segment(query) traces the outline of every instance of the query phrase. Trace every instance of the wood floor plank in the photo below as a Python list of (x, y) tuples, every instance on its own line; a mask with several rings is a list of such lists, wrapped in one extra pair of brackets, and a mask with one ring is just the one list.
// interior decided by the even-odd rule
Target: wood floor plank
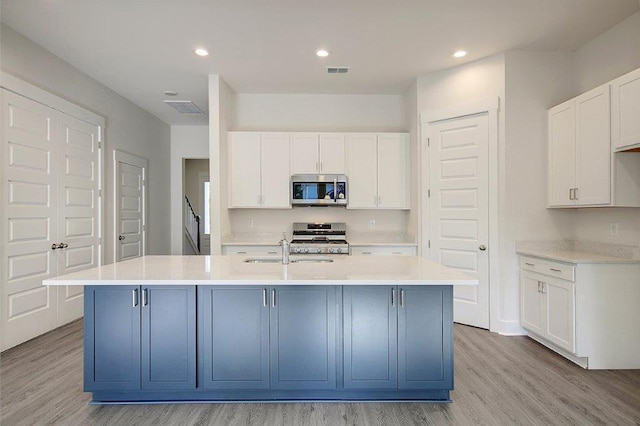
[(453, 404), (413, 403), (279, 403), (217, 404), (176, 404), (109, 406), (88, 406), (90, 395), (82, 392), (82, 321), (77, 321), (0, 354), (0, 424), (9, 426), (18, 425), (214, 425), (499, 425), (640, 425), (640, 370), (591, 371), (582, 369), (527, 337), (506, 337), (471, 327), (455, 325), (455, 389), (452, 393)]

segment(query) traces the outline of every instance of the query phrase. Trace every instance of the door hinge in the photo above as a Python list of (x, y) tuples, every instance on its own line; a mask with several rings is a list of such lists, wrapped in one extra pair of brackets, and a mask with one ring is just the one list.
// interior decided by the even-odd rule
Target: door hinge
[(98, 197), (102, 197), (102, 191), (100, 188), (98, 191)]
[(427, 138), (427, 146), (430, 147), (430, 138)]
[(101, 149), (102, 149), (102, 142), (98, 142), (98, 148)]

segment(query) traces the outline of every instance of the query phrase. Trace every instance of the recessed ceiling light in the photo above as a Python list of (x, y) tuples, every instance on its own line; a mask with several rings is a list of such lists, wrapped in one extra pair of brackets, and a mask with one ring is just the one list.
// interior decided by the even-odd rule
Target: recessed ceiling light
[(178, 94), (179, 93), (174, 91), (168, 90), (164, 91), (164, 93), (166, 96), (177, 96)]
[(202, 57), (210, 55), (206, 49), (202, 48), (197, 48), (195, 51), (195, 52), (198, 56), (202, 56)]
[(468, 52), (463, 50), (459, 50), (454, 53), (453, 56), (457, 58), (461, 58), (467, 55)]
[(329, 52), (327, 50), (323, 49), (320, 49), (316, 51), (316, 55), (319, 57), (325, 57), (329, 56)]

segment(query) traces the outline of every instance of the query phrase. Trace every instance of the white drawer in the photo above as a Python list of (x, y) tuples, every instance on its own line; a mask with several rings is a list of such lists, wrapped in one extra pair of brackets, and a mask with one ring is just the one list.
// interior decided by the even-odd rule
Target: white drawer
[(350, 255), (391, 255), (408, 256), (412, 256), (416, 255), (416, 247), (410, 246), (350, 246)]
[(542, 274), (551, 276), (570, 281), (575, 281), (575, 265), (552, 261), (538, 258), (521, 256), (520, 265), (521, 269), (536, 272)]

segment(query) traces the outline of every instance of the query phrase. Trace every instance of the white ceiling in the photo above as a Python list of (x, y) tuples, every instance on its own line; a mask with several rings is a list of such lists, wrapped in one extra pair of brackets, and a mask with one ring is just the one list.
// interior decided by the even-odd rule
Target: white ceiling
[[(207, 118), (181, 115), (162, 103), (165, 89), (180, 92), (176, 99), (189, 99), (207, 111), (207, 74), (219, 74), (237, 93), (376, 94), (403, 94), (418, 76), (511, 49), (558, 51), (574, 50), (640, 9), (639, 0), (1, 0), (1, 18), (3, 22), (169, 124), (207, 124)], [(345, 75), (327, 75), (325, 66), (348, 66), (352, 69)], [(196, 46), (205, 46), (211, 54), (205, 59), (192, 54)], [(315, 56), (316, 48), (326, 47), (332, 54), (324, 60)], [(451, 58), (452, 53), (460, 48), (471, 53), (463, 60)]]

